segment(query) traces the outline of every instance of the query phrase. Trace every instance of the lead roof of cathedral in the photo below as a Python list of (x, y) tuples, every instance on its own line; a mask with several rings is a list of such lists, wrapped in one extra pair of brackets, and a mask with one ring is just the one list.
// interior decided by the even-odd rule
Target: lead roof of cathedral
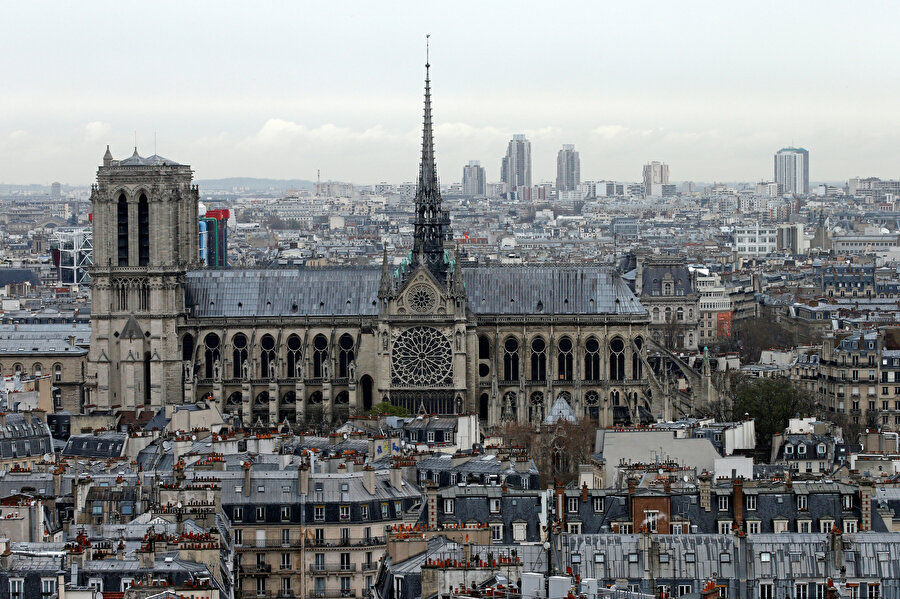
[[(187, 299), (195, 317), (334, 316), (373, 316), (378, 314), (378, 293), (381, 280), (381, 269), (376, 267), (339, 267), (316, 269), (237, 269), (192, 271), (187, 274)], [(638, 315), (647, 313), (620, 276), (610, 268), (593, 266), (466, 266), (462, 271), (469, 307), (474, 314), (513, 315), (615, 314)]]
[(148, 157), (140, 157), (136, 148), (132, 156), (113, 164), (116, 166), (180, 166), (179, 163), (155, 154)]

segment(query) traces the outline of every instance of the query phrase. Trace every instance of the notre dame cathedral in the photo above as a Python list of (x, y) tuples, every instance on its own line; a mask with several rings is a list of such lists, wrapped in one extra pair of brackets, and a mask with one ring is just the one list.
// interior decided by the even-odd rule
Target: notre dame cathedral
[(397, 268), (385, 253), (382, 267), (200, 269), (197, 192), (190, 167), (156, 156), (114, 160), (108, 149), (92, 190), (94, 247), (92, 326), (86, 405), (88, 409), (158, 409), (164, 405), (205, 400), (245, 423), (303, 422), (313, 418), (333, 423), (382, 401), (433, 414), (477, 413), (486, 427), (509, 421), (540, 424), (554, 405), (571, 416), (596, 418), (600, 425), (644, 421), (663, 410), (654, 401), (645, 353), (649, 315), (613, 268), (580, 265), (532, 266), (462, 265), (454, 252), (448, 211), (443, 210), (434, 157), (430, 85), (427, 64), (422, 149), (415, 203), (413, 246)]

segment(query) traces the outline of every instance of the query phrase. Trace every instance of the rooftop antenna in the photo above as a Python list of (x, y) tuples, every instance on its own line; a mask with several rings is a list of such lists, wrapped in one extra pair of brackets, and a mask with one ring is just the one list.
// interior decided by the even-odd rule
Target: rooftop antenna
[(430, 67), (430, 41), (429, 43), (430, 34), (426, 34), (426, 68)]
[(154, 131), (154, 155), (157, 155), (157, 133), (158, 132)]
[(135, 154), (137, 151), (137, 134), (135, 129), (134, 134), (134, 138)]

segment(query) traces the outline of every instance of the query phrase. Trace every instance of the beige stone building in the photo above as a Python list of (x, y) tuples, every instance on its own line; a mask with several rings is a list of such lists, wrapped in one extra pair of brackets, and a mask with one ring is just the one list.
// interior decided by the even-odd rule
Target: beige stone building
[(191, 183), (191, 168), (157, 156), (116, 161), (108, 151), (92, 194), (94, 217), (93, 318), (87, 405), (98, 409), (151, 407), (205, 398), (245, 423), (320, 420), (330, 422), (384, 400), (417, 411), (443, 414), (478, 413), (487, 426), (505, 421), (540, 422), (555, 401), (567, 402), (577, 416), (589, 415), (611, 425), (615, 406), (626, 411), (634, 422), (665, 410), (653, 404), (645, 363), (649, 315), (614, 269), (566, 265), (500, 267), (475, 264), (455, 250), (448, 211), (442, 208), (433, 150), (430, 85), (426, 77), (422, 155), (416, 197), (414, 246), (398, 265), (386, 253), (382, 267), (199, 270), (197, 226), (198, 189)]

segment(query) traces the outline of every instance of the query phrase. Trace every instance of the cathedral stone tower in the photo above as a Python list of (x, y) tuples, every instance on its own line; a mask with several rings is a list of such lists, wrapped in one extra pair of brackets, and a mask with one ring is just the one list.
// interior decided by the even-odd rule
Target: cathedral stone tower
[(191, 168), (158, 156), (142, 157), (136, 151), (129, 159), (115, 161), (108, 147), (91, 194), (93, 228), (92, 307), (92, 339), (89, 358), (87, 409), (157, 409), (166, 404), (182, 402), (183, 393), (183, 368), (175, 329), (186, 314), (184, 287), (186, 270), (197, 267), (199, 258), (198, 221), (199, 191), (192, 183)]

